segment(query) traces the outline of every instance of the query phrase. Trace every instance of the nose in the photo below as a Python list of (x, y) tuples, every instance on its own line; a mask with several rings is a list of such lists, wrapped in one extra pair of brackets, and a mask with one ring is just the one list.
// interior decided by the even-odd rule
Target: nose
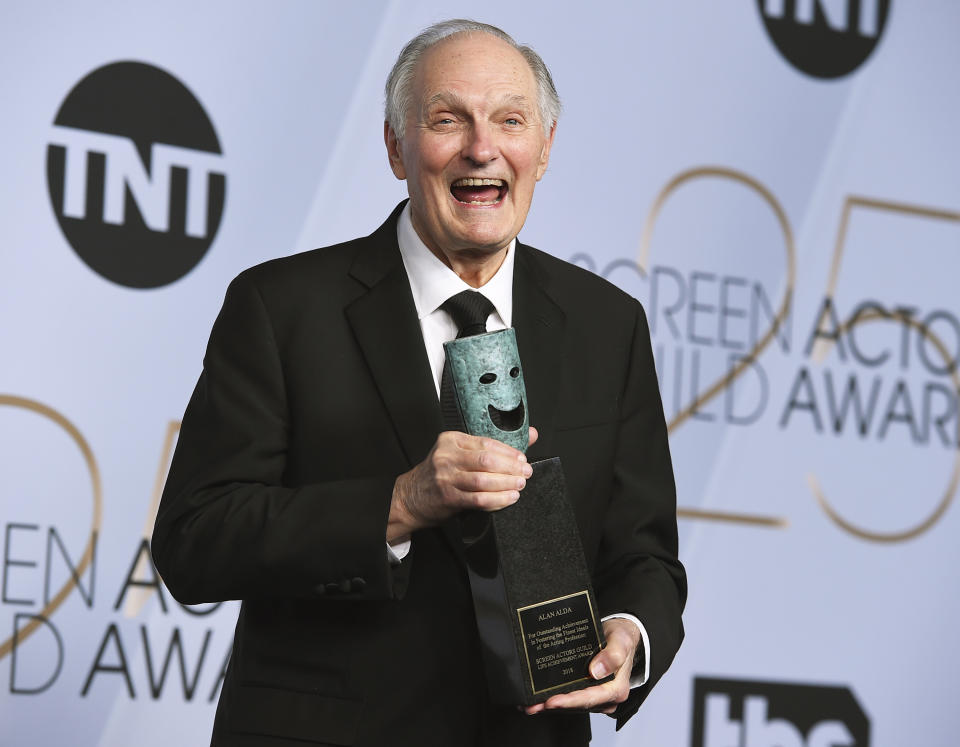
[(465, 141), (461, 153), (464, 158), (479, 166), (492, 162), (498, 157), (498, 149), (494, 132), (492, 127), (488, 122), (480, 120), (475, 122), (466, 132)]

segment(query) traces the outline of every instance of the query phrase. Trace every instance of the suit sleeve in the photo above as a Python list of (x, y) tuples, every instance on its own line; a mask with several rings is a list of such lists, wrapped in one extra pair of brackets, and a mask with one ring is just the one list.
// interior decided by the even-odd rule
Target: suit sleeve
[(155, 524), (152, 548), (156, 566), (172, 594), (184, 604), (258, 597), (297, 596), (331, 600), (387, 598), (403, 595), (407, 569), (390, 569), (385, 550), (385, 531), (395, 476), (385, 475), (290, 487), (283, 485), (290, 423), (281, 359), (269, 315), (257, 287), (247, 274), (241, 274), (231, 285), (210, 337), (201, 375), (187, 408)]
[(613, 493), (604, 521), (603, 537), (595, 575), (595, 588), (602, 613), (627, 612), (641, 620), (648, 634), (650, 677), (644, 685), (633, 689), (628, 700), (619, 707), (615, 715), (618, 729), (634, 713), (673, 660), (683, 638), (681, 615), (687, 595), (686, 575), (679, 560), (676, 515), (676, 494), (664, 415), (659, 392), (646, 317), (640, 304), (636, 302), (636, 312), (629, 366), (622, 395), (618, 439), (613, 478)]

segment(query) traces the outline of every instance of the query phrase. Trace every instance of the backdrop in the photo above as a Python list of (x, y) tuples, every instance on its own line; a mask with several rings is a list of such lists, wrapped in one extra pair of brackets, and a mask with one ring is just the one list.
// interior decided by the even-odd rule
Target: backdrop
[[(960, 312), (955, 289), (960, 270), (960, 44), (960, 4), (947, 0), (760, 0), (754, 2), (524, 3), (490, 0), (480, 16), (536, 47), (551, 67), (565, 105), (548, 172), (538, 189), (523, 240), (607, 277), (645, 302), (650, 320), (679, 488), (681, 555), (691, 576), (686, 641), (672, 668), (636, 717), (618, 735), (606, 717), (594, 718), (595, 744), (712, 747), (955, 745), (958, 732), (960, 510), (954, 505), (960, 468)], [(154, 746), (206, 742), (231, 639), (236, 603), (183, 609), (161, 587), (146, 546), (182, 412), (198, 374), (209, 330), (231, 277), (259, 261), (370, 233), (406, 191), (389, 173), (382, 141), (382, 83), (403, 42), (432, 21), (477, 11), (462, 1), (66, 3), (32, 0), (0, 9), (0, 174), (0, 741), (3, 745)]]

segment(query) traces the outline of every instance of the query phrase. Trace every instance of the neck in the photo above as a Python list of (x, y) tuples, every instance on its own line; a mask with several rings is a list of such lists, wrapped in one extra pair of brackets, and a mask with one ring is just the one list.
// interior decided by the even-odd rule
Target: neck
[(455, 253), (431, 249), (432, 253), (459, 276), (465, 283), (474, 288), (482, 287), (494, 276), (501, 266), (507, 254), (507, 248), (505, 247), (492, 253), (476, 250), (461, 250)]
[(468, 248), (452, 250), (443, 249), (435, 245), (420, 228), (417, 214), (411, 209), (411, 222), (415, 232), (431, 253), (452, 270), (466, 283), (475, 289), (484, 285), (496, 274), (506, 257), (508, 245), (498, 249), (484, 248)]

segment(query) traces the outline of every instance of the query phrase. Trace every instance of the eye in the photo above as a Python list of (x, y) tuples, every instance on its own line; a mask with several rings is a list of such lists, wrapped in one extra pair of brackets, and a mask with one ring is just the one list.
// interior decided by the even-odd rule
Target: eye
[(511, 368), (511, 369), (509, 373), (512, 378), (516, 378), (519, 376), (520, 370), (519, 368), (515, 366), (515, 367)]
[(497, 378), (496, 374), (491, 372), (487, 372), (479, 377), (479, 382), (484, 385), (493, 383)]
[(519, 120), (511, 117), (511, 118), (506, 119), (506, 124), (510, 125), (515, 126), (520, 124)]

